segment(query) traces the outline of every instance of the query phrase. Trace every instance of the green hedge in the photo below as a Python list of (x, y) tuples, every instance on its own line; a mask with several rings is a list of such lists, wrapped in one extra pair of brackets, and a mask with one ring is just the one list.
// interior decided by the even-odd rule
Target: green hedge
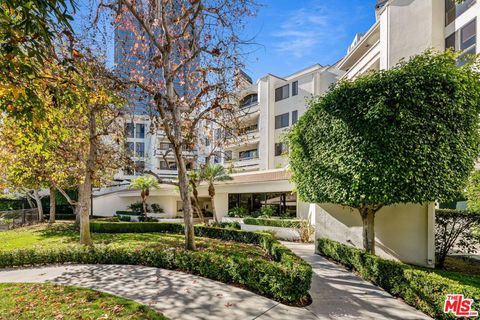
[(398, 262), (381, 258), (377, 256), (369, 254), (362, 250), (327, 239), (322, 238), (318, 240), (318, 249), (319, 253), (336, 261), (359, 273), (363, 278), (376, 284), (395, 296), (399, 296), (409, 304), (436, 319), (456, 319), (452, 314), (447, 315), (443, 313), (444, 302), (447, 294), (463, 294), (467, 298), (474, 298), (473, 310), (480, 310), (480, 288), (460, 284), (456, 281), (443, 277), (427, 269), (408, 265)]
[(116, 211), (116, 215), (121, 215), (138, 216), (143, 215), (143, 213), (131, 211)]
[[(42, 250), (34, 249), (0, 252), (0, 267), (6, 267), (45, 264), (68, 263), (93, 264), (125, 264), (142, 265), (184, 271), (203, 276), (211, 279), (243, 286), (255, 292), (281, 302), (292, 303), (306, 303), (312, 275), (311, 266), (298, 257), (291, 251), (268, 234), (247, 232), (237, 230), (195, 226), (195, 234), (198, 236), (252, 244), (262, 247), (268, 253), (271, 258), (259, 257), (253, 258), (240, 255), (227, 256), (213, 252), (199, 251), (188, 251), (177, 248), (166, 250), (158, 250), (154, 248), (134, 248), (116, 247), (112, 245), (96, 245), (92, 248), (73, 246), (56, 250)], [(102, 222), (96, 221), (91, 223), (91, 231), (99, 233), (148, 233), (155, 232), (183, 234), (184, 229), (181, 224), (167, 223), (128, 223)]]
[[(74, 214), (55, 214), (55, 219), (58, 220), (69, 220), (71, 221), (76, 220), (76, 215)], [(49, 218), (49, 214), (45, 215), (45, 220), (48, 220)]]
[(292, 228), (299, 228), (301, 223), (301, 220), (295, 219), (297, 220), (291, 219), (272, 219), (252, 218), (244, 218), (243, 221), (246, 224), (250, 225), (269, 226), (275, 227)]

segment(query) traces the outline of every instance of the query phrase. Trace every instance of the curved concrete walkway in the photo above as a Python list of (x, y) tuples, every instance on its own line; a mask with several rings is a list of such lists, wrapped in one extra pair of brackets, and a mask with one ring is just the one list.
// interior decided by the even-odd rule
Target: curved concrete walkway
[(89, 288), (134, 300), (157, 309), (171, 319), (194, 320), (206, 319), (213, 320), (228, 319), (288, 320), (342, 319), (430, 319), (423, 314), (370, 283), (366, 282), (339, 266), (313, 253), (313, 245), (284, 243), (313, 266), (314, 273), (311, 291), (313, 304), (305, 308), (290, 307), (242, 289), (201, 277), (176, 271), (140, 266), (116, 265), (69, 265), (34, 268), (14, 269), (0, 271), (0, 282), (49, 282), (66, 285), (74, 285)]

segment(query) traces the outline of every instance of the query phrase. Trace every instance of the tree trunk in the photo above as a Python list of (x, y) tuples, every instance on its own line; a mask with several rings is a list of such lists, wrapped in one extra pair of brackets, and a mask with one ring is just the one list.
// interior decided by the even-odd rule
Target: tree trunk
[(147, 207), (146, 196), (142, 195), (142, 202), (144, 217), (146, 220), (147, 216)]
[(84, 183), (80, 186), (79, 203), (80, 229), (80, 243), (82, 244), (92, 246), (92, 241), (90, 231), (90, 224), (89, 219), (91, 207), (91, 201), (92, 181), (94, 174), (97, 150), (96, 137), (96, 119), (94, 110), (91, 110), (89, 117), (89, 151), (85, 173)]
[(375, 254), (375, 235), (374, 222), (376, 210), (368, 206), (365, 206), (358, 209), (362, 218), (363, 227), (362, 231), (363, 241), (363, 247), (368, 253)]
[(215, 189), (213, 183), (210, 183), (208, 189), (209, 195), (211, 199), (211, 204), (213, 217), (215, 222), (217, 223), (219, 222), (216, 213), (216, 209), (214, 200), (215, 196)]
[(55, 194), (55, 190), (56, 190), (53, 186), (51, 187), (50, 188), (50, 203), (49, 220), (49, 224), (51, 224), (55, 223), (56, 207)]
[(182, 201), (183, 212), (184, 216), (185, 230), (185, 246), (186, 250), (196, 250), (194, 238), (193, 216), (192, 212), (188, 178), (187, 175), (186, 165), (181, 153), (181, 147), (176, 146), (175, 148), (175, 154), (178, 166), (178, 175), (180, 194)]
[(41, 197), (40, 197), (37, 189), (36, 188), (33, 192), (35, 201), (37, 205), (38, 215), (39, 222), (43, 222), (44, 221), (43, 210), (43, 206), (41, 202)]

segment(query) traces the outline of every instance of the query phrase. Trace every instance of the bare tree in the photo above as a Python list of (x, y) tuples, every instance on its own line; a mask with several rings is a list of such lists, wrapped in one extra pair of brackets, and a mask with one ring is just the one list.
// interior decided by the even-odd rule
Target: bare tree
[(229, 117), (233, 109), (230, 96), (234, 90), (234, 73), (240, 66), (241, 44), (239, 33), (247, 17), (254, 14), (255, 6), (252, 0), (147, 0), (143, 1), (127, 0), (101, 0), (98, 7), (110, 9), (114, 16), (115, 28), (123, 30), (127, 34), (133, 37), (135, 44), (128, 53), (135, 57), (136, 67), (131, 69), (127, 82), (139, 90), (144, 101), (148, 101), (152, 109), (154, 121), (170, 141), (178, 169), (178, 182), (184, 215), (186, 241), (185, 245), (188, 250), (195, 250), (192, 210), (186, 164), (188, 160), (182, 151), (197, 145), (200, 126), (206, 121), (224, 124), (229, 122), (223, 117)]

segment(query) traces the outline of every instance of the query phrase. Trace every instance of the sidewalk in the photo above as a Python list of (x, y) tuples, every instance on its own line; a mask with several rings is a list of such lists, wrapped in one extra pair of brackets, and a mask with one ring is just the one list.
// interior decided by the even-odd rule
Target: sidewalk
[(370, 283), (365, 281), (344, 268), (314, 253), (314, 244), (309, 244), (282, 242), (298, 255), (312, 265), (313, 271), (312, 287), (310, 291), (313, 301), (311, 305), (305, 308), (313, 313), (320, 319), (432, 319), (400, 300), (395, 298), (380, 288)]
[(0, 270), (0, 282), (49, 282), (66, 285), (74, 285), (97, 290), (134, 300), (157, 309), (172, 320), (221, 320), (225, 319), (252, 320), (287, 320), (347, 319), (429, 319), (428, 317), (377, 287), (361, 279), (345, 269), (313, 253), (313, 244), (284, 243), (298, 255), (311, 264), (314, 270), (311, 291), (313, 303), (305, 309), (287, 306), (239, 288), (205, 278), (181, 272), (141, 266), (119, 265), (66, 265), (19, 269)]

